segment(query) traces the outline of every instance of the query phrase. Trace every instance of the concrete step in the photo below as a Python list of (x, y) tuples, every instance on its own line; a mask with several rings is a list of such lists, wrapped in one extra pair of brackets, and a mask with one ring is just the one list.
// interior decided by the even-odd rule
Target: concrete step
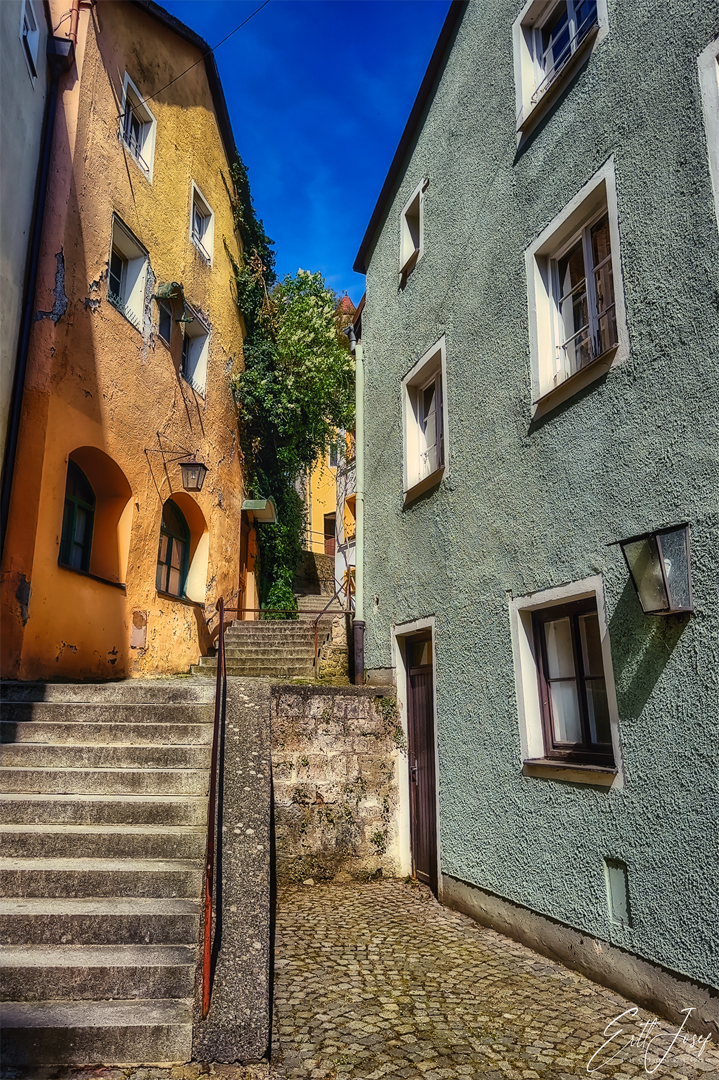
[(108, 746), (98, 744), (56, 744), (6, 743), (0, 747), (0, 761), (3, 767), (23, 768), (92, 769), (198, 769), (209, 768), (211, 751), (211, 746), (138, 746), (117, 744)]
[[(304, 677), (311, 678), (314, 674), (314, 667), (311, 663), (307, 665), (297, 665), (289, 667), (277, 664), (257, 666), (250, 664), (226, 664), (226, 675), (246, 678), (283, 678)], [(194, 665), (192, 669), (193, 674), (205, 670), (204, 666), (200, 668)]]
[(0, 744), (30, 743), (63, 744), (140, 745), (209, 745), (212, 740), (213, 728), (211, 723), (195, 724), (176, 723), (170, 724), (145, 723), (71, 722), (47, 722), (44, 718), (17, 722), (4, 719), (0, 723)]
[(1, 712), (2, 721), (17, 723), (32, 721), (51, 722), (60, 725), (94, 724), (101, 723), (116, 725), (160, 724), (165, 725), (212, 724), (214, 716), (214, 687), (211, 700), (206, 703), (142, 703), (134, 704), (110, 702), (73, 703), (50, 701), (3, 701)]
[(201, 796), (153, 795), (120, 795), (88, 794), (64, 795), (20, 793), (0, 795), (0, 820), (8, 824), (139, 824), (171, 826), (201, 826), (206, 824), (207, 812), (207, 799)]
[(268, 660), (275, 660), (281, 657), (283, 661), (288, 662), (306, 661), (314, 658), (314, 650), (313, 643), (309, 642), (304, 648), (274, 648), (242, 647), (228, 648), (226, 652), (226, 661), (241, 659), (250, 659), (259, 661)]
[(5, 947), (0, 954), (0, 996), (4, 1001), (83, 1000), (154, 998), (185, 998), (192, 995), (195, 974), (196, 950), (194, 946), (110, 945), (79, 946), (73, 945), (27, 947), (23, 945)]
[(171, 679), (143, 680), (131, 679), (105, 683), (57, 684), (0, 681), (0, 700), (9, 701), (103, 704), (107, 703), (138, 704), (156, 703), (163, 707), (177, 703), (212, 703), (214, 699), (214, 690), (206, 684), (187, 677)]
[(125, 945), (141, 943), (147, 945), (196, 945), (199, 921), (202, 908), (200, 901), (194, 898), (157, 898), (116, 897), (107, 899), (87, 898), (78, 899), (60, 898), (10, 899), (0, 900), (0, 945)]
[(38, 793), (79, 794), (172, 794), (207, 795), (209, 782), (207, 770), (171, 769), (81, 769), (0, 767), (0, 791), (7, 793), (30, 792)]
[(202, 885), (203, 860), (103, 859), (99, 858), (51, 859), (44, 860), (2, 857), (0, 861), (0, 896), (9, 898), (70, 897), (178, 897), (199, 898)]
[(19, 825), (2, 824), (0, 828), (0, 850), (5, 857), (31, 858), (39, 859), (92, 857), (96, 858), (175, 859), (188, 859), (203, 858), (206, 847), (206, 830), (203, 826), (187, 827), (169, 827), (165, 825)]
[(125, 1065), (141, 1062), (162, 1064), (190, 1061), (192, 1048), (192, 1000), (187, 998), (183, 1000), (155, 1000), (76, 1002), (8, 1003), (0, 1006), (0, 1022), (3, 1032), (3, 1060), (7, 1066), (21, 1066), (32, 1060), (34, 1065), (83, 1064), (90, 1062), (109, 1062)]

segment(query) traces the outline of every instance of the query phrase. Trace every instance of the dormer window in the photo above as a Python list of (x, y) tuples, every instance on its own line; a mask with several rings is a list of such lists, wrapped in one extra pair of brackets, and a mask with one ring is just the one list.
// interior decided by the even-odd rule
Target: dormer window
[(214, 215), (208, 204), (197, 187), (193, 183), (192, 194), (191, 236), (192, 241), (208, 264), (212, 264), (214, 232)]
[(125, 74), (120, 136), (125, 146), (148, 180), (152, 179), (156, 121), (129, 76)]

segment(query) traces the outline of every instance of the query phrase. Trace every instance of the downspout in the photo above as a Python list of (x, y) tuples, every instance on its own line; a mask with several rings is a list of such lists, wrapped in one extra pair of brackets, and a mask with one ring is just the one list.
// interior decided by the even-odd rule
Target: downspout
[(60, 78), (62, 74), (70, 69), (74, 61), (74, 46), (68, 38), (49, 37), (47, 41), (47, 59), (50, 70), (50, 82), (46, 102), (35, 198), (30, 227), (29, 253), (23, 296), (23, 304), (7, 435), (3, 464), (2, 487), (0, 493), (0, 559), (4, 551), (19, 431), (37, 279), (40, 249), (45, 211)]
[(362, 344), (356, 338), (354, 327), (350, 326), (346, 331), (355, 360), (355, 497), (356, 526), (355, 533), (355, 600), (353, 630), (354, 682), (358, 685), (363, 685), (365, 681), (364, 642), (365, 623), (364, 618), (363, 593), (364, 499), (364, 377)]

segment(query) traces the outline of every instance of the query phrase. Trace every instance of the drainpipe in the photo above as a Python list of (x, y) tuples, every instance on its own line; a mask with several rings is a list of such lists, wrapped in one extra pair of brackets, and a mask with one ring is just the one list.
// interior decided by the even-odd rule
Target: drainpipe
[(51, 155), (60, 79), (61, 75), (72, 67), (74, 60), (74, 47), (70, 39), (49, 37), (47, 41), (47, 59), (50, 71), (50, 81), (46, 101), (35, 199), (31, 221), (27, 268), (23, 296), (23, 304), (8, 427), (3, 466), (2, 487), (0, 494), (0, 559), (4, 550), (19, 430), (38, 270), (39, 258), (49, 176)]
[(355, 603), (353, 627), (354, 681), (356, 685), (363, 685), (365, 681), (364, 664), (364, 633), (365, 629), (363, 599), (364, 491), (364, 378), (362, 345), (356, 338), (354, 327), (350, 326), (346, 331), (355, 360), (355, 393), (356, 403), (355, 442), (356, 499), (355, 564)]
[(67, 36), (72, 41), (75, 51), (77, 48), (77, 36), (79, 21), (80, 0), (72, 0), (70, 16), (70, 26)]

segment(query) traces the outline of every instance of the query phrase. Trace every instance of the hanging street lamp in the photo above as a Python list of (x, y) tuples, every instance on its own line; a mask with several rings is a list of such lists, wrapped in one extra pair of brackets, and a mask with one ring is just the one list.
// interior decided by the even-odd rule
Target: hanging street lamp
[(693, 612), (691, 576), (689, 525), (683, 524), (632, 537), (619, 542), (644, 614), (659, 615)]
[(192, 459), (179, 462), (182, 476), (182, 481), (184, 490), (190, 492), (199, 492), (202, 488), (208, 468), (205, 464), (196, 460), (193, 455)]

